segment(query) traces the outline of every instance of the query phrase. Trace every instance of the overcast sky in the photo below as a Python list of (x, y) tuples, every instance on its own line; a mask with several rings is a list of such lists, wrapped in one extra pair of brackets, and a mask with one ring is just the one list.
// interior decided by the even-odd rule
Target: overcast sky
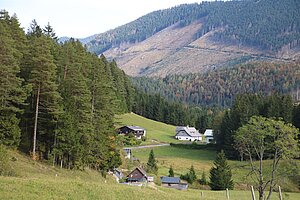
[(180, 4), (200, 2), (202, 0), (0, 0), (0, 9), (6, 9), (11, 15), (16, 13), (22, 26), (26, 31), (30, 23), (35, 18), (39, 25), (43, 27), (49, 22), (59, 37), (66, 36), (78, 38), (83, 38), (97, 33), (101, 33), (134, 20), (150, 12), (161, 9), (169, 8)]

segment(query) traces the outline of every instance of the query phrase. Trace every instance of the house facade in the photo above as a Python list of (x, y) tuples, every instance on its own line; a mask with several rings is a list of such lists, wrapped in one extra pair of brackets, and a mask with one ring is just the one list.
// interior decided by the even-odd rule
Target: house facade
[(146, 182), (148, 181), (148, 177), (145, 171), (140, 167), (136, 167), (132, 172), (131, 171), (129, 175), (128, 173), (127, 180), (129, 182)]
[(213, 130), (211, 129), (206, 129), (205, 134), (204, 132), (205, 140), (206, 143), (210, 143), (214, 141), (213, 132)]
[(176, 128), (176, 133), (175, 138), (179, 140), (194, 141), (202, 141), (202, 134), (200, 134), (194, 127), (190, 127), (178, 126)]
[(161, 186), (169, 188), (173, 188), (181, 190), (186, 190), (188, 188), (188, 184), (186, 183), (181, 183), (181, 181), (179, 177), (172, 177), (162, 176), (161, 179)]
[(118, 134), (123, 134), (127, 136), (131, 133), (138, 139), (142, 139), (141, 138), (146, 136), (146, 130), (144, 128), (137, 126), (125, 126), (121, 127), (117, 130)]

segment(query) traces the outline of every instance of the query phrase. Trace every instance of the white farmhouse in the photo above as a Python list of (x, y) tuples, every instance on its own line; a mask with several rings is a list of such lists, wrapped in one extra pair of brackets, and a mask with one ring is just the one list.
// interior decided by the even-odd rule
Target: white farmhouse
[(176, 133), (175, 138), (179, 140), (196, 141), (202, 141), (202, 134), (200, 134), (194, 127), (190, 127), (178, 126), (176, 128)]
[(213, 134), (213, 130), (211, 129), (206, 129), (206, 130), (204, 134), (205, 138), (205, 142), (207, 143), (211, 143), (214, 139)]

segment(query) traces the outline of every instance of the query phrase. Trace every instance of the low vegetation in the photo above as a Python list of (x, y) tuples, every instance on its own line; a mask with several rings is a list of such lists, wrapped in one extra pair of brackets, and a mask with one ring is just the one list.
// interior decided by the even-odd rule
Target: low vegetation
[[(190, 189), (187, 191), (179, 191), (177, 190), (164, 188), (159, 186), (151, 187), (137, 187), (118, 184), (109, 175), (105, 180), (100, 174), (100, 173), (93, 170), (85, 169), (84, 171), (60, 169), (38, 161), (32, 161), (29, 157), (14, 151), (9, 150), (8, 153), (10, 165), (12, 166), (15, 173), (15, 177), (8, 177), (0, 176), (0, 199), (85, 199), (130, 199), (134, 200), (147, 199), (199, 199), (201, 194), (199, 190)], [(208, 200), (217, 200), (226, 198), (225, 190), (216, 192), (210, 191), (204, 191), (203, 194), (204, 198)], [(230, 191), (230, 199), (235, 200), (245, 200), (249, 199), (250, 191)], [(295, 200), (299, 199), (299, 194), (295, 193), (284, 193), (284, 199)], [(274, 196), (274, 200), (278, 198)]]
[(118, 127), (125, 125), (133, 125), (142, 127), (146, 129), (146, 136), (147, 140), (146, 141), (141, 143), (142, 145), (146, 144), (167, 143), (175, 143), (179, 141), (174, 138), (175, 134), (175, 126), (170, 125), (152, 120), (143, 117), (133, 113), (126, 113), (128, 114), (118, 115), (115, 118), (116, 123)]

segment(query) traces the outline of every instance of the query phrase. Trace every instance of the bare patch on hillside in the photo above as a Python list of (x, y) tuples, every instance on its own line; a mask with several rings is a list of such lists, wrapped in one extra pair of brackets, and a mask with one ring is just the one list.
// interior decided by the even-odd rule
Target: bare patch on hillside
[(292, 50), (287, 47), (275, 55), (275, 54), (251, 47), (239, 45), (232, 42), (226, 42), (216, 41), (212, 39), (215, 32), (223, 30), (220, 29), (209, 32), (198, 39), (195, 40), (195, 36), (203, 24), (200, 20), (185, 27), (179, 27), (177, 24), (169, 27), (159, 32), (142, 42), (134, 44), (123, 44), (119, 47), (111, 48), (103, 54), (109, 59), (115, 59), (119, 67), (125, 71), (129, 76), (153, 76), (164, 77), (169, 74), (177, 74), (200, 73), (206, 72), (207, 70), (238, 63), (253, 59), (265, 59), (279, 61), (287, 61), (296, 59), (300, 57), (299, 50)]

